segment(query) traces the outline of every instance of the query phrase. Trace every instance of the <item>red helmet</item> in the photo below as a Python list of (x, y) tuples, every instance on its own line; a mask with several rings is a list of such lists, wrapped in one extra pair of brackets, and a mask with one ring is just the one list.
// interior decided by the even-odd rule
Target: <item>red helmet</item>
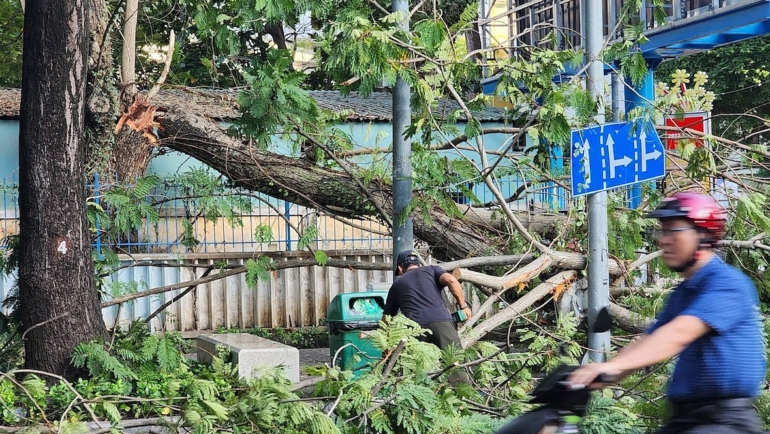
[(694, 225), (710, 234), (712, 243), (718, 241), (724, 237), (726, 218), (724, 210), (711, 196), (700, 193), (688, 191), (675, 193), (664, 199), (656, 209), (646, 214), (645, 217), (650, 218), (662, 219), (671, 218), (686, 218), (692, 221)]

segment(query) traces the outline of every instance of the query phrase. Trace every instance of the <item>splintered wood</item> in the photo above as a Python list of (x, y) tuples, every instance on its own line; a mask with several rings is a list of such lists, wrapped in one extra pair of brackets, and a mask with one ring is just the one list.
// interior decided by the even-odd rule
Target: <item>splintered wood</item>
[(129, 108), (127, 112), (122, 114), (115, 128), (115, 134), (119, 133), (124, 124), (134, 131), (142, 133), (143, 137), (147, 138), (150, 143), (154, 144), (158, 141), (153, 128), (160, 126), (154, 120), (156, 109), (154, 105), (148, 103), (146, 98), (142, 94), (137, 94), (134, 101)]

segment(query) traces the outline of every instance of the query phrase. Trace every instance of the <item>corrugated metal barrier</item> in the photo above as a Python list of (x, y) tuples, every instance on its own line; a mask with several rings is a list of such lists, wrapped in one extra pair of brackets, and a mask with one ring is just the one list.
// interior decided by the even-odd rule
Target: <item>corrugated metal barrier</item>
[[(216, 330), (220, 328), (260, 328), (315, 326), (323, 325), (328, 303), (339, 293), (366, 291), (369, 283), (389, 286), (393, 274), (388, 271), (373, 271), (314, 266), (279, 270), (271, 273), (269, 280), (259, 281), (255, 288), (249, 288), (242, 274), (199, 285), (182, 298), (167, 307), (149, 323), (153, 331), (179, 331)], [(138, 291), (189, 281), (202, 276), (208, 267), (215, 267), (210, 275), (217, 274), (223, 261), (230, 265), (243, 265), (248, 257), (173, 258), (165, 254), (134, 258), (142, 264), (113, 273), (104, 290), (110, 291), (109, 281), (125, 289), (133, 287)], [(148, 296), (103, 309), (106, 327), (125, 326), (134, 320), (147, 317), (185, 290), (179, 289), (161, 294)], [(332, 258), (364, 262), (382, 262), (390, 260), (391, 255), (362, 252), (329, 252)], [(9, 294), (15, 282), (13, 277), (0, 278), (0, 300), (4, 300)], [(276, 254), (273, 260), (282, 261), (299, 258), (302, 254), (284, 255)], [(135, 261), (126, 259), (122, 264), (129, 265)], [(104, 302), (113, 298), (109, 295), (104, 295)], [(10, 313), (4, 308), (3, 313)]]

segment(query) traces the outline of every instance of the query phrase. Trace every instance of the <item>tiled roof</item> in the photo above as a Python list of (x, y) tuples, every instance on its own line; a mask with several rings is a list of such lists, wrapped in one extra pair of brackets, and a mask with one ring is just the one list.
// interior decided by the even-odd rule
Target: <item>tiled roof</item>
[(0, 119), (14, 118), (18, 118), (19, 114), (20, 100), (20, 89), (10, 89), (0, 88)]
[[(167, 88), (159, 92), (151, 101), (160, 108), (173, 106), (186, 107), (200, 115), (222, 120), (231, 120), (239, 117), (237, 98), (238, 90), (221, 90), (186, 88)], [(316, 100), (320, 108), (336, 112), (347, 111), (347, 120), (369, 122), (374, 121), (389, 122), (392, 118), (392, 94), (385, 92), (374, 92), (366, 99), (354, 91), (345, 97), (336, 91), (311, 91), (310, 93)], [(20, 89), (0, 89), (0, 119), (17, 119), (19, 114), (20, 96)], [(474, 113), (480, 121), (502, 121), (505, 116), (505, 110), (489, 107)], [(443, 101), (433, 110), (437, 115), (446, 114), (459, 107), (453, 102)]]

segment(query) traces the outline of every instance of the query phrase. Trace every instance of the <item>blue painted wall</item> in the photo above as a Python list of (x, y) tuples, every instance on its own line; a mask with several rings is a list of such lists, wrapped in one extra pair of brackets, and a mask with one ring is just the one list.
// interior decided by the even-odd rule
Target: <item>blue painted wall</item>
[[(0, 120), (0, 181), (4, 180), (9, 181), (17, 179), (19, 154), (18, 149), (19, 129), (17, 120)], [(338, 125), (339, 130), (350, 137), (363, 148), (386, 148), (392, 145), (392, 127), (390, 123), (382, 122), (375, 122), (369, 123), (358, 122)], [(189, 156), (173, 151), (152, 159), (149, 166), (149, 172), (163, 176), (196, 168), (202, 167), (203, 163)], [(489, 151), (499, 151), (507, 147), (511, 134), (490, 134), (484, 136), (484, 146)], [(439, 152), (451, 159), (462, 158), (470, 158), (478, 164), (478, 156), (472, 151), (447, 150)], [(488, 190), (482, 183), (476, 183), (473, 188), (474, 194), (484, 202), (495, 200)], [(273, 151), (288, 155), (297, 155), (299, 150), (293, 150), (290, 145), (284, 142), (277, 142)], [(508, 182), (503, 187), (503, 195), (508, 196), (515, 191), (519, 184), (515, 182)], [(391, 154), (380, 154), (375, 158), (380, 158), (382, 164), (390, 164)], [(363, 156), (358, 158), (359, 163), (365, 164), (371, 160), (372, 156)], [(484, 127), (502, 127), (502, 123), (484, 123)], [(535, 198), (535, 202), (545, 203), (554, 201), (543, 198)], [(497, 159), (497, 155), (488, 155), (491, 162)], [(503, 161), (502, 166), (509, 165), (509, 161)], [(462, 131), (464, 125), (460, 124), (457, 129)], [(558, 194), (553, 191), (548, 194)]]
[(15, 120), (0, 120), (0, 181), (4, 179), (9, 182), (12, 179), (17, 179), (19, 163), (19, 122)]

